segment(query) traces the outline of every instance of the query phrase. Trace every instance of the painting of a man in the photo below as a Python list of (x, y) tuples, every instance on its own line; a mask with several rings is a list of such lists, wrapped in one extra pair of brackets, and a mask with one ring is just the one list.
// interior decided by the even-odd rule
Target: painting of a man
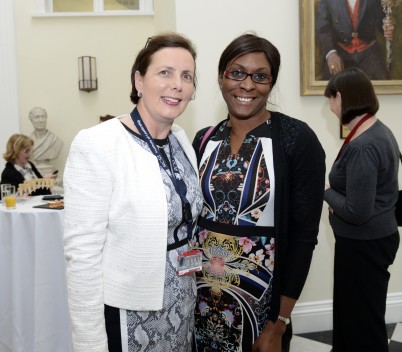
[(316, 35), (319, 43), (321, 56), (321, 66), (316, 78), (320, 80), (327, 80), (333, 75), (341, 71), (345, 68), (353, 66), (358, 67), (365, 71), (371, 80), (384, 80), (391, 79), (387, 66), (386, 57), (384, 50), (379, 43), (379, 39), (393, 41), (395, 25), (390, 21), (383, 21), (385, 16), (380, 0), (320, 0), (316, 16)]

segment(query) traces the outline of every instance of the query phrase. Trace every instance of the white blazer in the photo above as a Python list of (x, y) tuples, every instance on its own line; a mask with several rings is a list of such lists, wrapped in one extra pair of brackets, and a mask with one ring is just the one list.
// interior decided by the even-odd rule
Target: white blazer
[[(71, 146), (64, 173), (65, 211), (64, 249), (67, 262), (67, 275), (69, 304), (73, 329), (74, 351), (107, 351), (107, 342), (104, 319), (104, 304), (129, 310), (158, 310), (162, 308), (164, 286), (168, 220), (166, 196), (158, 162), (155, 156), (141, 147), (124, 128), (119, 119), (115, 118), (78, 133)], [(197, 165), (194, 151), (183, 129), (174, 124), (171, 129), (194, 167), (193, 172), (197, 173)], [(96, 335), (96, 341), (90, 341)]]

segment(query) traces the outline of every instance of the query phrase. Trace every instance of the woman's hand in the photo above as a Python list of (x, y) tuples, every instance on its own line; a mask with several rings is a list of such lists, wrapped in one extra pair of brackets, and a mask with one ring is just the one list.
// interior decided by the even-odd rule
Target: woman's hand
[(44, 178), (56, 179), (58, 175), (58, 170), (57, 170), (51, 174), (49, 173), (50, 174), (46, 174), (45, 173)]
[(281, 352), (282, 344), (281, 346), (282, 340), (282, 336), (286, 330), (286, 325), (282, 321), (278, 320), (274, 324), (271, 320), (268, 323), (258, 338), (257, 338), (252, 347), (252, 352)]
[(48, 174), (44, 175), (44, 178), (49, 179), (56, 179), (57, 177), (57, 175), (53, 174)]

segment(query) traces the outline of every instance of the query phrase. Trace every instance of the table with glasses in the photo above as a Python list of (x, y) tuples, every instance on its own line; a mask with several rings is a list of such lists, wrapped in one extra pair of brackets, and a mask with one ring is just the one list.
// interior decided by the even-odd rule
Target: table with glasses
[(15, 209), (7, 210), (4, 204), (0, 204), (0, 352), (71, 352), (71, 331), (67, 301), (67, 292), (65, 270), (66, 266), (63, 251), (63, 220), (64, 210), (33, 208), (33, 206), (45, 204), (40, 196), (19, 200)]

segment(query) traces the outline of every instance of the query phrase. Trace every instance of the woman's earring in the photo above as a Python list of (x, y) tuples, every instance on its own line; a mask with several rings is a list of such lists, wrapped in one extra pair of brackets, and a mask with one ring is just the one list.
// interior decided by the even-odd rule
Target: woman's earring
[(142, 93), (140, 92), (137, 93), (138, 98), (141, 98), (142, 97)]

